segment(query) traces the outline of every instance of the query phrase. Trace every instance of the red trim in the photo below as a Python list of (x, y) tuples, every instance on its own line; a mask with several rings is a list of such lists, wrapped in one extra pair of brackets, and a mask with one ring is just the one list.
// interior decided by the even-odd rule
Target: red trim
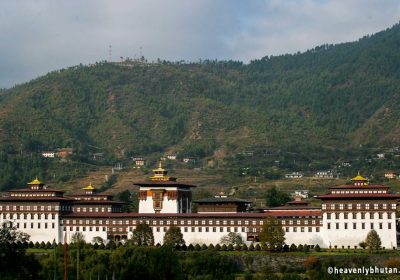
[(374, 189), (389, 189), (389, 187), (388, 186), (380, 185), (369, 185), (363, 186), (345, 185), (341, 185), (339, 186), (329, 187), (329, 189), (351, 189), (356, 190), (365, 189), (369, 190), (369, 189), (373, 190)]
[(322, 199), (400, 199), (400, 195), (384, 193), (385, 194), (330, 194), (320, 195), (315, 198)]

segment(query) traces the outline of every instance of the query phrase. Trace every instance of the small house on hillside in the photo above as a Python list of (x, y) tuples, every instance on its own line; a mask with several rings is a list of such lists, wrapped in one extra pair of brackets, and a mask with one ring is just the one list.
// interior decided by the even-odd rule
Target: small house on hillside
[(140, 156), (135, 156), (137, 157), (132, 157), (132, 161), (133, 161), (135, 167), (139, 168), (145, 165), (146, 163), (146, 159), (144, 157)]
[(285, 173), (285, 178), (290, 179), (296, 179), (303, 178), (303, 173), (299, 172), (294, 172), (286, 174)]
[(45, 151), (41, 153), (42, 155), (42, 157), (49, 158), (54, 158), (55, 156), (55, 152), (53, 151)]
[(73, 154), (73, 149), (71, 148), (59, 148), (57, 152), (57, 156), (61, 158), (65, 158)]
[(397, 174), (395, 172), (391, 171), (387, 171), (386, 173), (385, 171), (384, 177), (388, 179), (395, 179), (397, 178)]
[(103, 160), (104, 158), (104, 154), (102, 153), (96, 153), (92, 154), (92, 159), (98, 161)]

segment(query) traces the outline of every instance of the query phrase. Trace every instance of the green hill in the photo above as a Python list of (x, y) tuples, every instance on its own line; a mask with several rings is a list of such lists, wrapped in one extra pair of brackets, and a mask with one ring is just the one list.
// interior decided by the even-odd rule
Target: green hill
[(367, 36), (355, 42), (335, 45), (323, 45), (303, 53), (262, 58), (246, 65), (236, 61), (204, 61), (200, 63), (186, 63), (131, 61), (120, 63), (98, 63), (94, 65), (73, 67), (56, 71), (22, 85), (7, 90), (0, 95), (0, 148), (4, 151), (34, 152), (59, 147), (72, 147), (81, 154), (87, 154), (93, 146), (114, 158), (126, 158), (132, 155), (145, 155), (166, 151), (199, 157), (222, 158), (256, 147), (289, 151), (306, 156), (310, 162), (313, 158), (326, 157), (334, 161), (351, 153), (355, 147), (383, 148), (400, 145), (400, 125), (399, 120), (400, 106), (397, 101), (400, 93), (400, 28), (398, 23), (391, 28), (371, 36)]

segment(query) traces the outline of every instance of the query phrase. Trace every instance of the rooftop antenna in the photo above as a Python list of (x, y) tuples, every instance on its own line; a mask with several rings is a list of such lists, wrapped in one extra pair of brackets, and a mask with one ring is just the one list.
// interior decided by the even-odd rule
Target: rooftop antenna
[(109, 56), (108, 59), (110, 63), (112, 59), (112, 45), (109, 45), (109, 48), (108, 55)]

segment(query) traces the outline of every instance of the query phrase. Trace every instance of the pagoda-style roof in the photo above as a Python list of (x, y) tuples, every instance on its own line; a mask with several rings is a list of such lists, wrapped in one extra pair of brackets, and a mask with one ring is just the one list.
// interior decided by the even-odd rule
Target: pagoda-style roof
[(211, 198), (206, 198), (193, 201), (193, 202), (203, 204), (218, 204), (227, 203), (244, 204), (248, 204), (252, 202), (247, 200), (231, 197), (213, 197)]
[(325, 199), (336, 199), (340, 200), (341, 199), (345, 200), (360, 199), (370, 200), (389, 199), (400, 199), (400, 195), (396, 194), (384, 193), (354, 193), (352, 194), (328, 194), (316, 196), (316, 198), (324, 200)]
[(179, 183), (177, 182), (175, 177), (171, 177), (167, 176), (168, 172), (167, 170), (162, 167), (162, 165), (161, 160), (158, 167), (159, 168), (153, 169), (153, 174), (149, 179), (148, 181), (134, 183), (134, 185), (140, 186), (143, 187), (172, 187), (187, 188), (191, 188), (196, 186), (188, 184), (183, 183)]
[[(384, 185), (369, 185), (365, 186), (365, 189), (389, 189), (389, 187)], [(353, 189), (354, 191), (354, 185), (341, 185), (337, 186), (329, 187), (329, 189)], [(357, 189), (361, 189), (364, 187), (357, 187)]]
[(145, 187), (173, 187), (188, 188), (197, 187), (194, 185), (188, 184), (176, 182), (177, 181), (146, 181), (142, 182), (137, 182), (133, 184), (135, 185)]

